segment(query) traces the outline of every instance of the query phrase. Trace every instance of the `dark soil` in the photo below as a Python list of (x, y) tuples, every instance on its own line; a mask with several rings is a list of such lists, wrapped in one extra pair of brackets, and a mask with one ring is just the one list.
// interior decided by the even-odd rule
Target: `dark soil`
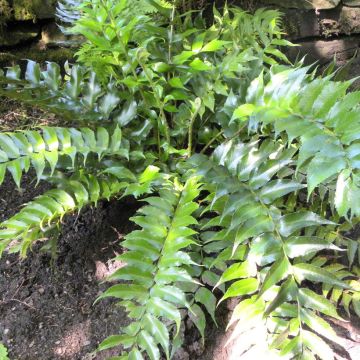
[[(93, 302), (101, 292), (107, 288), (109, 284), (100, 284), (111, 265), (108, 261), (121, 251), (118, 237), (130, 230), (130, 225), (126, 218), (136, 210), (133, 204), (122, 204), (115, 201), (110, 203), (100, 203), (96, 210), (89, 208), (85, 209), (80, 216), (73, 215), (66, 218), (63, 225), (63, 232), (59, 239), (57, 259), (53, 259), (49, 254), (40, 252), (40, 244), (35, 247), (27, 259), (20, 261), (17, 255), (6, 256), (0, 263), (0, 338), (8, 348), (11, 360), (87, 359), (86, 354), (92, 351), (107, 336), (118, 332), (121, 327), (127, 324), (127, 319), (124, 313), (109, 300), (102, 301), (93, 306)], [(2, 186), (0, 220), (11, 215), (18, 206), (44, 190), (44, 185), (37, 188), (27, 185), (28, 192), (14, 191), (14, 184), (8, 180)]]
[[(110, 335), (118, 333), (120, 329), (128, 324), (128, 320), (122, 308), (116, 306), (116, 302), (110, 299), (93, 304), (98, 295), (110, 285), (102, 282), (105, 276), (112, 272), (117, 265), (110, 260), (122, 251), (119, 241), (123, 235), (132, 230), (132, 224), (127, 220), (136, 210), (138, 205), (131, 201), (122, 202), (116, 201), (103, 202), (95, 209), (88, 207), (79, 214), (69, 216), (63, 221), (62, 234), (58, 241), (56, 258), (41, 250), (42, 244), (36, 244), (26, 259), (22, 260), (16, 255), (8, 255), (0, 260), (0, 341), (8, 348), (10, 360), (44, 360), (63, 359), (76, 360), (105, 359), (118, 353), (109, 351), (94, 355), (94, 351), (100, 342)], [(13, 182), (9, 176), (1, 187), (0, 208), (0, 222), (16, 212), (20, 206), (46, 190), (48, 186), (44, 183), (35, 188), (30, 175), (24, 175), (23, 184), (26, 190), (16, 190)], [(205, 359), (212, 360), (212, 346), (204, 347), (197, 331), (192, 323), (187, 322), (184, 348), (176, 353), (175, 360)], [(213, 339), (223, 332), (226, 322), (226, 308), (219, 317), (220, 329), (210, 325), (207, 338)]]

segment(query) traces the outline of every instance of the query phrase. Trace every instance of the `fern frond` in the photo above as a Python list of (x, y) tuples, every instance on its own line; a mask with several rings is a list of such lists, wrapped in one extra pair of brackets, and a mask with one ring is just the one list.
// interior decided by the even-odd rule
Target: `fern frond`
[[(202, 221), (202, 230), (220, 227), (220, 231), (203, 231), (204, 251), (208, 253), (221, 252), (222, 267), (224, 259), (234, 261), (224, 272), (216, 285), (231, 283), (220, 301), (233, 297), (254, 295), (239, 304), (235, 310), (230, 325), (236, 324), (232, 338), (249, 329), (264, 315), (270, 318), (267, 327), (276, 348), (287, 349), (286, 343), (297, 343), (290, 351), (293, 357), (307, 351), (314, 353), (325, 359), (332, 351), (316, 334), (302, 329), (305, 324), (327, 338), (336, 339), (336, 335), (329, 330), (330, 326), (323, 320), (313, 315), (313, 309), (329, 316), (339, 317), (333, 304), (328, 300), (302, 286), (304, 280), (321, 283), (343, 289), (349, 289), (349, 285), (342, 279), (351, 276), (350, 272), (335, 273), (327, 262), (307, 264), (305, 259), (311, 258), (318, 252), (326, 249), (340, 251), (342, 250), (333, 244), (334, 240), (332, 234), (335, 224), (309, 211), (302, 210), (294, 212), (289, 211), (285, 205), (286, 198), (305, 188), (303, 184), (287, 178), (295, 173), (293, 160), (296, 155), (296, 148), (286, 148), (275, 142), (265, 141), (260, 145), (256, 142), (247, 144), (230, 142), (217, 148), (209, 161), (206, 157), (194, 157), (191, 161), (209, 185), (205, 187), (211, 192), (206, 201), (210, 204), (205, 210), (219, 215)], [(294, 316), (281, 312), (284, 307), (294, 309)], [(257, 276), (257, 266), (262, 266), (261, 277)], [(310, 320), (317, 323), (317, 327), (308, 325)], [(215, 259), (213, 266), (219, 266), (219, 259)], [(290, 316), (291, 330), (287, 329)], [(315, 306), (320, 302), (322, 306)], [(275, 175), (278, 179), (272, 180)]]
[[(74, 25), (76, 22), (80, 17), (81, 16), (80, 7), (83, 2), (84, 1), (76, 0), (60, 0), (57, 2), (56, 15), (57, 19), (64, 23), (68, 25)], [(66, 33), (67, 33), (66, 28), (61, 27), (62, 30)]]
[(22, 257), (26, 256), (27, 251), (35, 241), (43, 237), (50, 230), (59, 223), (64, 215), (73, 212), (90, 203), (96, 203), (99, 199), (108, 198), (117, 193), (126, 185), (118, 179), (114, 177), (107, 177), (97, 178), (91, 175), (84, 175), (77, 179), (63, 180), (63, 184), (68, 184), (65, 189), (58, 188), (47, 191), (30, 202), (18, 213), (9, 219), (0, 224), (0, 255), (8, 246), (12, 252), (20, 252)]
[(274, 67), (267, 81), (261, 76), (254, 81), (247, 94), (247, 104), (240, 107), (234, 113), (234, 119), (243, 119), (250, 116), (249, 127), (253, 130), (258, 130), (260, 125), (266, 128), (271, 127), (276, 135), (281, 134), (286, 134), (288, 143), (298, 142), (299, 152), (297, 160), (297, 172), (306, 174), (309, 195), (322, 184), (326, 186), (326, 192), (330, 191), (334, 206), (340, 216), (360, 216), (360, 208), (357, 200), (360, 194), (359, 179), (360, 135), (359, 137), (360, 121), (358, 111), (360, 96), (359, 92), (346, 93), (352, 82), (336, 82), (329, 77), (312, 79), (312, 74), (308, 75), (309, 68), (283, 69)]
[(47, 232), (55, 227), (60, 225), (62, 219), (65, 215), (79, 211), (85, 206), (91, 204), (96, 204), (101, 200), (109, 200), (115, 196), (124, 196), (129, 195), (138, 196), (151, 193), (153, 184), (162, 184), (162, 179), (158, 168), (150, 166), (137, 176), (128, 169), (123, 166), (111, 167), (95, 175), (85, 172), (84, 170), (78, 171), (69, 178), (61, 177), (52, 180), (57, 184), (57, 188), (52, 189), (39, 196), (24, 206), (19, 212), (9, 219), (0, 224), (0, 255), (7, 248), (13, 252), (19, 251), (22, 256), (26, 256), (27, 251), (35, 241), (46, 236)]
[(120, 104), (121, 99), (118, 91), (113, 88), (110, 82), (107, 87), (101, 86), (95, 73), (86, 71), (81, 67), (77, 65), (68, 68), (68, 74), (64, 79), (61, 73), (60, 67), (57, 63), (48, 62), (45, 70), (41, 70), (40, 65), (33, 61), (28, 61), (25, 78), (21, 78), (21, 71), (19, 66), (12, 67), (7, 70), (5, 75), (0, 69), (0, 94), (9, 98), (15, 99), (27, 104), (31, 104), (48, 111), (57, 114), (63, 118), (73, 122), (76, 121), (83, 124), (103, 121), (114, 120), (114, 115), (122, 115), (118, 113), (114, 113), (115, 108)]
[(97, 154), (99, 162), (103, 157), (110, 156), (116, 156), (128, 158), (129, 154), (129, 146), (127, 141), (122, 138), (122, 131), (117, 125), (114, 130), (108, 130), (103, 127), (98, 127), (95, 131), (88, 128), (81, 128), (43, 127), (40, 131), (29, 130), (10, 133), (0, 133), (0, 185), (2, 184), (6, 171), (9, 171), (19, 188), (23, 172), (27, 172), (31, 166), (35, 169), (38, 181), (43, 177), (45, 171), (48, 169), (47, 176), (51, 176), (57, 167), (67, 169), (74, 168), (79, 159), (80, 154), (82, 157), (81, 162), (85, 165), (90, 154)]
[(126, 308), (133, 323), (125, 329), (123, 334), (112, 336), (99, 345), (100, 350), (122, 345), (127, 349), (123, 359), (145, 358), (145, 353), (151, 359), (160, 360), (160, 346), (168, 359), (170, 352), (170, 341), (171, 335), (168, 329), (171, 324), (175, 324), (173, 337), (177, 336), (180, 327), (181, 317), (180, 309), (187, 308), (192, 311), (185, 292), (179, 286), (180, 282), (191, 283), (195, 282), (185, 267), (195, 264), (186, 251), (190, 245), (195, 244), (193, 237), (196, 232), (190, 228), (197, 222), (192, 215), (199, 207), (195, 201), (199, 194), (199, 185), (194, 177), (182, 185), (176, 182), (160, 189), (159, 196), (144, 199), (149, 204), (139, 210), (137, 215), (131, 220), (142, 228), (129, 233), (122, 244), (128, 250), (117, 258), (125, 262), (126, 266), (116, 271), (110, 278), (114, 280), (124, 280), (128, 282), (116, 285), (108, 289), (100, 298), (113, 297), (123, 300), (119, 303)]

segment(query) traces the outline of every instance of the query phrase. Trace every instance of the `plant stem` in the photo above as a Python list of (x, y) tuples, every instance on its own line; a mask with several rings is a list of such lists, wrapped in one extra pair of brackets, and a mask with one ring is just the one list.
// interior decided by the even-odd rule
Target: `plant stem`
[(172, 51), (172, 46), (174, 31), (174, 23), (176, 8), (175, 0), (173, 0), (173, 4), (171, 16), (170, 23), (170, 29), (169, 40), (168, 59), (169, 64), (171, 63)]
[(146, 68), (141, 62), (139, 58), (138, 60), (139, 64), (145, 75), (149, 83), (149, 86), (152, 88), (155, 99), (159, 108), (160, 114), (162, 121), (162, 125), (164, 126), (165, 132), (165, 136), (166, 140), (170, 145), (170, 131), (166, 116), (163, 107), (161, 100), (157, 93), (155, 87), (154, 89), (153, 83), (151, 78), (148, 74), (146, 70)]
[(214, 141), (215, 143), (216, 139), (222, 135), (223, 135), (224, 131), (225, 130), (221, 130), (220, 132), (216, 134), (217, 135), (213, 137), (206, 145), (201, 151), (200, 153), (202, 154), (206, 152), (205, 151), (213, 144)]
[(193, 133), (193, 126), (197, 116), (199, 112), (201, 103), (197, 106), (196, 106), (195, 110), (191, 118), (189, 127), (188, 142), (188, 157), (191, 157), (192, 151)]

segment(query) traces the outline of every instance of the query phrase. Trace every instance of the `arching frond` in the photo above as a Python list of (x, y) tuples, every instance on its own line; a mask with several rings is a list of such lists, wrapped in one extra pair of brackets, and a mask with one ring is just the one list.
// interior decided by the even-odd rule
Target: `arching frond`
[(151, 166), (137, 176), (128, 169), (124, 167), (119, 166), (107, 169), (97, 175), (88, 173), (85, 171), (78, 171), (69, 178), (63, 177), (56, 179), (57, 188), (52, 189), (39, 196), (27, 204), (16, 214), (9, 219), (0, 224), (0, 256), (5, 249), (10, 249), (12, 252), (19, 251), (24, 257), (33, 243), (45, 236), (47, 232), (56, 226), (60, 225), (62, 219), (66, 214), (70, 214), (81, 210), (85, 205), (94, 204), (101, 200), (109, 200), (115, 196), (133, 195), (137, 197), (152, 192), (152, 186), (157, 183), (161, 183), (161, 177), (158, 168)]
[(35, 169), (38, 181), (46, 174), (51, 177), (56, 168), (59, 167), (68, 170), (77, 166), (79, 162), (85, 165), (89, 155), (96, 154), (99, 160), (107, 156), (113, 156), (117, 157), (128, 158), (129, 152), (129, 146), (127, 141), (122, 138), (122, 133), (119, 127), (111, 131), (99, 126), (95, 131), (88, 128), (81, 128), (43, 127), (40, 131), (29, 130), (5, 133), (0, 133), (0, 185), (2, 184), (6, 171), (9, 171), (19, 188), (23, 172), (27, 172), (31, 168)]
[(309, 68), (283, 69), (274, 67), (267, 81), (261, 76), (254, 81), (247, 94), (247, 104), (243, 105), (235, 111), (234, 118), (243, 119), (250, 116), (249, 126), (251, 130), (257, 130), (260, 125), (266, 128), (271, 126), (276, 135), (286, 134), (288, 143), (298, 141), (299, 153), (297, 160), (297, 171), (306, 173), (309, 195), (320, 185), (326, 185), (327, 189), (333, 192), (336, 187), (335, 195), (329, 197), (334, 199), (334, 204), (340, 216), (347, 216), (349, 212), (356, 216), (360, 215), (360, 209), (357, 199), (360, 193), (359, 182), (359, 171), (360, 137), (357, 130), (360, 126), (360, 119), (358, 112), (360, 93), (356, 92), (346, 93), (352, 82), (335, 82), (330, 77), (313, 79), (312, 75), (308, 75)]

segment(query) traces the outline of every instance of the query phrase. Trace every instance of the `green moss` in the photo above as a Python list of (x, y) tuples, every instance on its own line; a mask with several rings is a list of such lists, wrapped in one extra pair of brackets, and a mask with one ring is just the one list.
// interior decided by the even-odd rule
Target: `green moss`
[(56, 0), (13, 0), (13, 6), (14, 16), (16, 20), (35, 20), (39, 18), (50, 18), (54, 16)]
[(11, 18), (12, 12), (12, 10), (7, 0), (0, 0), (0, 24), (7, 21), (7, 20)]

